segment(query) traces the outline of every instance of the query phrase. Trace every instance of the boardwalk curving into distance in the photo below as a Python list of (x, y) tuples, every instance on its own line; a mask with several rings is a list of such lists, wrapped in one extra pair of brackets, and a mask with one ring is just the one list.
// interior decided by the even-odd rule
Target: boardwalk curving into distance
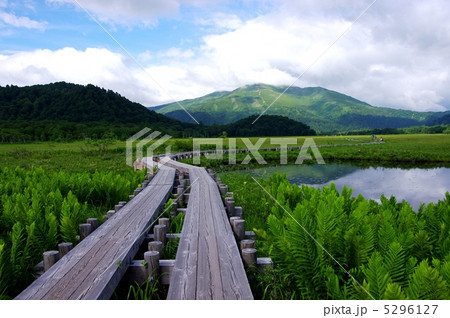
[(169, 166), (188, 173), (191, 184), (189, 199), (179, 245), (172, 274), (167, 298), (172, 300), (187, 299), (242, 299), (249, 300), (253, 298), (241, 257), (216, 183), (203, 168), (196, 167), (171, 160), (163, 157), (164, 166)]
[[(176, 300), (187, 299), (240, 299), (249, 300), (253, 298), (239, 250), (217, 185), (205, 169), (177, 162), (166, 157), (161, 159), (160, 169), (148, 186), (98, 228), (52, 266), (19, 295), (14, 299), (109, 299), (130, 265), (145, 238), (150, 226), (173, 190), (176, 171), (189, 174), (190, 186), (189, 198), (179, 245), (171, 273), (169, 289), (167, 298)], [(147, 165), (154, 163), (145, 159)]]
[(167, 200), (172, 190), (175, 176), (175, 170), (168, 167), (161, 167), (160, 171), (154, 177), (147, 187), (103, 224), (88, 236), (19, 295), (14, 299), (109, 299), (113, 293), (119, 282), (143, 241), (149, 225), (157, 215), (159, 210)]

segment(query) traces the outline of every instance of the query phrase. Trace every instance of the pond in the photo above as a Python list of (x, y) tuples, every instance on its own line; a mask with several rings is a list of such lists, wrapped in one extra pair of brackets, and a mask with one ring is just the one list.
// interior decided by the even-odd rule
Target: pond
[(263, 177), (275, 173), (285, 173), (289, 181), (294, 184), (301, 185), (308, 185), (316, 187), (321, 187), (334, 183), (340, 192), (344, 186), (353, 188), (353, 197), (362, 194), (365, 198), (375, 200), (379, 202), (382, 194), (389, 198), (392, 194), (396, 198), (398, 203), (405, 199), (416, 212), (422, 203), (436, 202), (445, 198), (445, 193), (450, 190), (450, 168), (394, 168), (374, 167), (362, 168), (346, 164), (327, 164), (325, 165), (291, 165), (266, 167), (249, 170), (253, 175)]

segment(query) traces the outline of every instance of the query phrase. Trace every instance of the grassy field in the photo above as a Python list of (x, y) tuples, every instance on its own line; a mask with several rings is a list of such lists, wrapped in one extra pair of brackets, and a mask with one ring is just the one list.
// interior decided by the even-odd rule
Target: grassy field
[[(35, 180), (24, 190), (18, 190), (2, 196), (2, 200), (10, 200), (9, 211), (16, 211), (14, 200), (20, 199), (29, 203), (36, 199), (48, 200), (54, 196), (53, 192), (65, 187), (67, 191), (62, 191), (61, 202), (74, 209), (80, 204), (87, 202), (86, 212), (106, 212), (106, 203), (96, 204), (92, 203), (106, 197), (100, 194), (98, 200), (85, 196), (80, 189), (87, 182), (81, 182), (79, 187), (75, 187), (73, 183), (66, 180), (106, 180), (103, 187), (107, 193), (112, 192), (106, 188), (119, 183), (113, 180), (116, 176), (131, 183), (125, 187), (132, 189), (138, 185), (143, 175), (134, 174), (132, 168), (126, 165), (126, 145), (124, 141), (108, 141), (103, 144), (98, 142), (48, 143), (16, 144), (0, 144), (0, 166), (8, 176), (18, 173), (22, 175), (33, 175), (36, 179), (10, 177), (8, 182), (6, 176), (0, 183), (0, 190), (11, 189), (10, 183), (19, 187), (21, 180)], [(393, 135), (383, 137), (385, 142), (381, 144), (363, 145), (354, 145), (371, 141), (370, 136), (326, 136), (314, 137), (314, 141), (326, 162), (349, 161), (358, 165), (383, 165), (408, 164), (413, 165), (427, 163), (450, 167), (450, 135)], [(37, 262), (44, 248), (53, 248), (55, 242), (59, 242), (64, 234), (62, 227), (53, 221), (62, 219), (59, 214), (62, 209), (55, 206), (54, 217), (49, 216), (43, 217), (45, 210), (38, 213), (22, 212), (34, 216), (33, 222), (25, 220), (21, 225), (12, 212), (6, 224), (5, 214), (0, 204), (0, 215), (4, 225), (0, 235), (0, 246), (3, 251), (0, 256), (4, 265), (0, 269), (5, 273), (17, 270), (17, 275), (7, 275), (8, 279), (0, 282), (0, 295), (5, 292), (6, 297), (13, 297), (28, 281), (23, 279), (20, 273), (30, 273), (30, 266)], [(230, 190), (234, 192), (237, 203), (243, 206), (249, 228), (265, 229), (268, 217), (273, 213), (273, 202), (264, 197), (261, 191), (255, 191), (255, 186), (248, 175), (235, 174), (228, 177), (223, 176), (223, 181), (231, 186)], [(265, 294), (260, 298), (282, 299), (303, 297), (281, 283), (271, 287), (270, 295)], [(172, 147), (172, 153), (192, 150), (192, 139), (171, 139), (158, 150), (163, 151), (168, 144)], [(201, 165), (213, 167), (216, 171), (245, 168), (250, 165), (240, 165), (228, 166), (226, 157), (222, 160), (207, 160), (202, 156)], [(26, 253), (27, 241), (42, 240), (42, 247), (34, 254)], [(279, 164), (279, 152), (260, 152), (269, 164)], [(57, 229), (52, 237), (43, 236), (36, 238), (31, 226), (34, 222), (40, 233), (50, 233), (47, 228)], [(289, 280), (289, 276), (275, 274), (260, 282), (263, 289), (270, 283), (266, 279)], [(293, 163), (298, 156), (299, 150), (288, 152), (289, 162)], [(247, 148), (244, 139), (236, 138), (236, 148)], [(48, 188), (47, 192), (35, 189), (37, 185), (43, 189), (59, 182), (59, 189)], [(260, 147), (277, 147), (270, 143), (270, 138), (266, 138)], [(237, 163), (241, 162), (248, 154), (241, 153), (237, 155)], [(403, 289), (409, 293), (413, 293), (405, 279)], [(271, 255), (269, 247), (261, 250), (262, 255)], [(301, 146), (306, 138), (298, 137), (296, 146)], [(40, 204), (22, 205), (27, 211)], [(350, 295), (336, 295), (325, 296), (332, 298), (345, 298)], [(15, 257), (12, 252), (15, 251), (27, 257)], [(230, 145), (230, 139), (219, 140), (226, 145)], [(249, 138), (253, 145), (258, 142), (258, 138)], [(204, 148), (215, 149), (214, 145), (208, 145)], [(411, 297), (401, 292), (398, 296)], [(257, 162), (253, 159), (251, 165), (255, 166)], [(51, 183), (44, 178), (53, 178)], [(212, 138), (204, 142), (215, 142)], [(24, 249), (12, 248), (17, 245)], [(129, 194), (122, 191), (125, 198)], [(15, 268), (7, 264), (17, 264)], [(75, 196), (69, 195), (70, 189)], [(359, 297), (356, 293), (352, 297)], [(424, 268), (431, 271), (435, 269)]]
[[(367, 163), (390, 165), (398, 163), (427, 163), (438, 164), (446, 166), (450, 164), (450, 135), (438, 134), (434, 135), (393, 135), (383, 136), (384, 140), (383, 144), (359, 145), (354, 145), (371, 142), (370, 136), (319, 136), (313, 138), (315, 144), (320, 147), (319, 150), (326, 162), (339, 161), (351, 161), (356, 164)], [(112, 141), (105, 146), (83, 142), (61, 143), (0, 144), (0, 167), (13, 167), (18, 166), (28, 169), (34, 166), (40, 166), (51, 171), (65, 170), (74, 172), (103, 170), (114, 171), (121, 173), (130, 168), (125, 165), (125, 141)], [(156, 151), (162, 153), (169, 144), (173, 153), (192, 150), (193, 139), (171, 139)], [(229, 160), (225, 155), (223, 160), (207, 160), (202, 156), (201, 165), (222, 170)], [(215, 149), (214, 142), (222, 142), (226, 149), (230, 144), (230, 139), (217, 139), (211, 138), (200, 140), (204, 143), (209, 143), (201, 149)], [(260, 152), (269, 164), (279, 164), (279, 154), (275, 152)], [(294, 163), (300, 153), (296, 150), (288, 152), (288, 163)], [(260, 148), (276, 147), (277, 145), (271, 143), (271, 138), (264, 138)], [(246, 145), (242, 138), (236, 138), (236, 145), (237, 149), (245, 149)], [(248, 154), (237, 154), (237, 163), (241, 163)], [(303, 145), (305, 137), (297, 137), (297, 146)], [(248, 138), (251, 144), (257, 144), (259, 137)], [(256, 164), (254, 158), (249, 164)], [(232, 168), (243, 168), (238, 165)]]
[[(355, 165), (361, 165), (366, 166), (375, 165), (390, 166), (407, 165), (411, 166), (428, 164), (442, 166), (450, 166), (450, 135), (440, 134), (435, 135), (393, 135), (383, 136), (384, 142), (376, 144), (363, 144), (371, 141), (370, 136), (323, 136), (314, 138), (314, 143), (319, 147), (319, 151), (326, 163), (333, 162), (350, 162)], [(229, 170), (236, 170), (247, 168), (255, 167), (257, 162), (254, 158), (246, 165), (229, 165), (229, 159), (227, 155), (223, 155), (223, 159), (208, 160), (202, 156), (200, 165), (212, 168), (218, 171)], [(280, 156), (279, 152), (269, 151), (260, 151), (260, 153), (268, 164), (280, 164)], [(287, 163), (294, 164), (299, 156), (299, 149), (287, 152), (288, 158)], [(236, 156), (236, 162), (241, 163), (248, 154), (239, 152)], [(276, 145), (271, 145), (268, 138), (260, 147), (276, 147)], [(297, 146), (303, 145), (305, 138), (298, 138)], [(237, 148), (244, 148), (241, 140), (236, 140)], [(304, 163), (315, 163), (315, 160), (305, 160)], [(183, 160), (187, 163), (193, 163), (193, 159)], [(257, 138), (252, 138), (253, 145), (257, 142)], [(316, 158), (312, 155), (312, 159)]]

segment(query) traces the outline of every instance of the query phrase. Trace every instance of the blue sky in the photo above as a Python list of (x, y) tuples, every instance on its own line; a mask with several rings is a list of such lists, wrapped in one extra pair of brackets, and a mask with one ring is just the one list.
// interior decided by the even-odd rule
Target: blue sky
[[(444, 0), (413, 1), (405, 0), (377, 0), (356, 23), (352, 24), (359, 15), (370, 6), (373, 0), (265, 0), (261, 1), (183, 0), (32, 0), (18, 1), (0, 0), (0, 85), (29, 85), (63, 81), (85, 84), (89, 83), (118, 92), (131, 100), (150, 106), (204, 95), (217, 90), (231, 90), (244, 85), (262, 82), (275, 85), (320, 86), (339, 91), (374, 105), (406, 109), (442, 111), (450, 108), (450, 21), (450, 4)], [(132, 56), (127, 55), (102, 29), (89, 15), (93, 16)]]

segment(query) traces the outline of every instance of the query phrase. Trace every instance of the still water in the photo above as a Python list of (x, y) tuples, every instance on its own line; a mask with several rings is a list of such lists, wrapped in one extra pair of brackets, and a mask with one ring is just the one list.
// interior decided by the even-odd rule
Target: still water
[(353, 197), (362, 194), (365, 198), (375, 200), (380, 202), (380, 197), (383, 193), (388, 199), (391, 195), (395, 196), (398, 202), (405, 200), (417, 211), (421, 203), (425, 203), (436, 202), (445, 198), (445, 193), (450, 190), (450, 168), (412, 168), (408, 169), (400, 168), (388, 168), (378, 167), (360, 168), (352, 165), (336, 164), (328, 164), (324, 165), (295, 165), (258, 168), (249, 171), (254, 175), (263, 177), (273, 173), (285, 173), (289, 181), (294, 184), (301, 185), (308, 185), (316, 187), (320, 187), (334, 183), (339, 191), (345, 186), (353, 188)]

